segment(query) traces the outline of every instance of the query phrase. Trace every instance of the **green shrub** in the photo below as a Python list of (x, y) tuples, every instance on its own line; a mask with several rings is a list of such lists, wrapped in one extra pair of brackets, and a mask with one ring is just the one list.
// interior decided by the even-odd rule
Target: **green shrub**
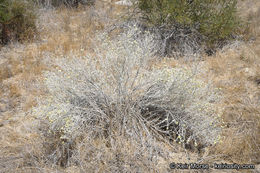
[(20, 41), (32, 38), (36, 30), (35, 22), (36, 20), (36, 15), (33, 6), (32, 2), (24, 0), (25, 1), (17, 0), (0, 0), (0, 19), (1, 43), (3, 44), (7, 44), (10, 40), (14, 39)]
[(236, 8), (237, 0), (149, 0), (151, 1), (143, 0), (138, 0), (137, 7), (141, 11), (142, 17), (149, 25), (158, 27), (164, 26), (168, 27), (173, 26), (178, 26), (184, 28), (191, 28), (195, 29), (201, 33), (202, 35), (207, 37), (207, 43), (211, 45), (224, 40), (232, 38), (232, 35), (236, 29), (238, 25), (238, 19), (236, 15)]

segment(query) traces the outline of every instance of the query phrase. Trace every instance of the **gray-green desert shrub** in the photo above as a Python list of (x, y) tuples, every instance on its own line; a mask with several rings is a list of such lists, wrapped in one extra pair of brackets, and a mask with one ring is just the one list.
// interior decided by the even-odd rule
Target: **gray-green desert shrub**
[[(171, 139), (184, 144), (191, 144), (193, 142), (195, 147), (200, 143), (204, 145), (210, 145), (216, 143), (220, 136), (221, 131), (219, 118), (217, 114), (217, 109), (218, 93), (210, 86), (195, 78), (193, 73), (189, 69), (175, 68), (166, 68), (162, 70), (151, 68), (149, 64), (155, 49), (157, 45), (149, 32), (146, 32), (141, 39), (134, 39), (134, 35), (140, 32), (136, 26), (112, 39), (106, 34), (102, 34), (97, 38), (98, 42), (95, 51), (96, 56), (90, 55), (83, 57), (60, 58), (54, 63), (56, 70), (45, 72), (45, 83), (50, 95), (39, 100), (39, 105), (34, 108), (34, 113), (39, 117), (47, 122), (49, 126), (49, 133), (54, 134), (59, 134), (60, 140), (67, 144), (77, 143), (77, 139), (87, 135), (87, 142), (100, 138), (107, 140), (111, 149), (113, 152), (118, 145), (115, 139), (119, 137), (126, 139), (136, 147), (135, 151), (141, 152), (142, 157), (148, 158), (161, 155), (165, 149), (159, 147), (157, 140), (158, 138), (167, 140)], [(79, 160), (78, 151), (74, 148), (70, 157)], [(98, 155), (102, 154), (102, 150), (93, 149), (95, 153), (101, 153), (93, 156), (99, 162)], [(51, 152), (55, 154), (49, 156), (50, 160), (59, 160), (56, 152)], [(153, 164), (154, 160), (150, 160), (149, 164)], [(81, 144), (86, 145), (91, 146), (91, 144)], [(119, 164), (124, 164), (124, 161)]]

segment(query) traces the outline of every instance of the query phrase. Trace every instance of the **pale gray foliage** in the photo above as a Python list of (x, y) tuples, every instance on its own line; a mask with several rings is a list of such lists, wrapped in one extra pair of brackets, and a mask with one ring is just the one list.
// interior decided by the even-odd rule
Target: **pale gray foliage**
[(88, 141), (92, 141), (97, 137), (101, 136), (109, 140), (112, 148), (118, 146), (113, 139), (116, 134), (123, 135), (138, 146), (141, 147), (140, 150), (153, 154), (161, 150), (155, 139), (162, 136), (170, 138), (183, 143), (189, 143), (189, 141), (198, 141), (206, 145), (215, 143), (221, 131), (219, 127), (219, 120), (216, 115), (215, 103), (218, 99), (218, 94), (208, 85), (196, 79), (194, 75), (190, 70), (178, 68), (151, 69), (149, 65), (150, 60), (153, 60), (154, 51), (158, 45), (151, 34), (147, 32), (140, 38), (134, 36), (140, 32), (137, 26), (130, 29), (121, 33), (116, 37), (112, 39), (106, 34), (100, 34), (96, 39), (97, 44), (94, 56), (88, 55), (84, 57), (74, 57), (58, 58), (54, 64), (57, 66), (56, 70), (45, 72), (45, 83), (50, 94), (48, 98), (39, 100), (39, 106), (34, 109), (38, 116), (49, 121), (49, 125), (51, 132), (58, 132), (62, 134), (61, 139), (67, 141), (72, 141), (81, 136), (87, 135)]

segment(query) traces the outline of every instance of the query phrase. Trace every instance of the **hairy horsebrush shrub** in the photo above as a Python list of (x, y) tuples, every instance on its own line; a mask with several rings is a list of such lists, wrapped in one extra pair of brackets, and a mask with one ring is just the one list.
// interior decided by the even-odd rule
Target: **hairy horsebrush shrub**
[[(134, 39), (135, 34), (140, 32), (136, 26), (112, 39), (105, 33), (98, 36), (99, 41), (95, 50), (95, 55), (87, 55), (83, 57), (60, 58), (53, 62), (56, 67), (55, 71), (45, 71), (45, 83), (50, 95), (39, 99), (39, 105), (33, 109), (36, 115), (47, 122), (49, 133), (58, 134), (60, 140), (66, 143), (76, 143), (77, 139), (87, 134), (88, 143), (98, 138), (102, 138), (107, 140), (111, 149), (114, 150), (117, 142), (113, 140), (117, 136), (121, 136), (137, 146), (136, 151), (144, 152), (143, 157), (151, 157), (154, 153), (157, 157), (160, 150), (156, 142), (158, 138), (163, 139), (170, 139), (180, 143), (189, 145), (193, 142), (195, 147), (200, 143), (206, 146), (218, 142), (221, 133), (220, 120), (218, 113), (216, 104), (219, 99), (218, 91), (206, 84), (196, 78), (193, 72), (187, 69), (177, 68), (166, 68), (162, 70), (150, 67), (150, 62), (153, 58), (154, 51), (158, 45), (154, 42), (152, 35), (148, 32), (138, 39)], [(74, 147), (71, 152), (71, 159), (67, 158), (66, 164), (71, 163), (73, 159), (80, 160), (78, 153)], [(53, 160), (58, 160), (56, 152), (52, 152), (49, 156)], [(92, 157), (97, 157), (100, 153)], [(98, 150), (95, 152), (103, 152)], [(123, 162), (119, 164), (127, 164)]]

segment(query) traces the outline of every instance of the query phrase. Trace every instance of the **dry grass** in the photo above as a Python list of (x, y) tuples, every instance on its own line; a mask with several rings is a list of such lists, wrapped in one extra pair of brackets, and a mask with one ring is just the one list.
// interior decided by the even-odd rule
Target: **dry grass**
[(223, 103), (224, 112), (223, 117), (226, 127), (224, 134), (226, 138), (222, 144), (215, 147), (215, 151), (214, 154), (219, 153), (223, 154), (225, 159), (242, 163), (249, 162), (259, 164), (260, 156), (260, 97), (260, 87), (259, 83), (260, 73), (260, 20), (259, 22), (260, 14), (260, 6), (259, 1), (253, 1), (243, 1), (240, 5), (240, 11), (242, 18), (248, 19), (249, 23), (248, 32), (246, 36), (251, 38), (250, 42), (234, 44), (222, 52), (218, 53), (213, 59), (207, 59), (207, 65), (211, 78), (219, 87), (222, 87), (225, 94), (225, 99)]
[(238, 162), (242, 163), (249, 162), (259, 164), (260, 156), (260, 95), (260, 87), (259, 83), (260, 73), (260, 23), (259, 19), (260, 6), (259, 1), (251, 0), (246, 0), (239, 3), (239, 10), (241, 17), (249, 22), (245, 37), (248, 41), (244, 43), (242, 42), (237, 42), (227, 47), (212, 58), (206, 58), (206, 63), (205, 65), (208, 69), (206, 78), (210, 80), (214, 81), (215, 85), (222, 88), (225, 96), (222, 106), (224, 110), (223, 118), (225, 125), (225, 130), (223, 134), (225, 137), (223, 143), (212, 148), (212, 155), (217, 154), (222, 154), (224, 159), (234, 162)]
[[(14, 43), (1, 49), (0, 80), (0, 126), (2, 134), (0, 140), (1, 141), (0, 148), (0, 172), (51, 172), (52, 168), (45, 168), (43, 163), (42, 169), (32, 168), (33, 163), (28, 163), (28, 160), (33, 161), (35, 157), (41, 158), (43, 154), (41, 148), (44, 143), (39, 136), (38, 130), (33, 127), (34, 123), (33, 115), (25, 115), (22, 113), (31, 109), (36, 103), (36, 96), (45, 94), (44, 88), (39, 85), (40, 77), (42, 71), (48, 69), (48, 62), (45, 62), (44, 57), (49, 54), (54, 57), (76, 52), (77, 56), (85, 54), (90, 45), (89, 37), (98, 29), (102, 29), (100, 22), (95, 23), (96, 19), (91, 19), (91, 11), (87, 10), (77, 11), (72, 10), (70, 11), (64, 9), (55, 11), (51, 10), (44, 10), (40, 12), (40, 18), (38, 22), (38, 27), (40, 31), (40, 41), (33, 43), (28, 43), (22, 44)], [(73, 15), (76, 20), (69, 17)]]
[(247, 40), (256, 40), (260, 35), (260, 2), (257, 0), (240, 0), (240, 2), (238, 4), (238, 11), (240, 16), (243, 21), (246, 21), (246, 26), (243, 31), (244, 37)]
[[(144, 136), (143, 141), (148, 140), (158, 151), (147, 152), (146, 147), (134, 142), (115, 131), (109, 139), (98, 137), (94, 139), (87, 133), (76, 139), (72, 149), (78, 152), (71, 157), (71, 162), (66, 168), (58, 167), (55, 162), (62, 166), (67, 158), (58, 157), (71, 150), (64, 150), (64, 144), (60, 138), (59, 134), (51, 135), (45, 132), (49, 130), (45, 121), (39, 121), (31, 111), (32, 107), (37, 106), (36, 96), (46, 96), (46, 89), (41, 82), (43, 80), (42, 71), (54, 69), (49, 64), (49, 59), (61, 59), (65, 57), (82, 57), (88, 54), (91, 58), (95, 55), (93, 41), (96, 32), (101, 31), (109, 24), (116, 22), (118, 16), (124, 7), (110, 5), (100, 1), (96, 5), (96, 9), (89, 8), (71, 9), (42, 9), (39, 13), (38, 27), (40, 40), (30, 43), (19, 44), (15, 43), (1, 48), (0, 57), (0, 129), (1, 133), (0, 140), (0, 172), (83, 172), (87, 169), (91, 172), (127, 171), (131, 172), (169, 172), (168, 166), (169, 162), (179, 162), (186, 163), (195, 162), (202, 159), (204, 163), (218, 161), (260, 164), (260, 86), (260, 31), (259, 12), (260, 6), (258, 0), (243, 0), (239, 8), (242, 18), (250, 20), (249, 28), (245, 31), (248, 42), (235, 42), (219, 52), (213, 57), (203, 57), (204, 61), (192, 62), (170, 59), (151, 60), (148, 64), (150, 70), (154, 68), (160, 69), (184, 66), (188, 68), (195, 65), (201, 68), (204, 73), (200, 73), (198, 77), (206, 82), (212, 81), (216, 88), (222, 88), (223, 101), (220, 105), (223, 109), (222, 117), (224, 122), (223, 137), (222, 142), (207, 148), (201, 154), (187, 152), (179, 145), (170, 145), (164, 141), (157, 141)], [(56, 156), (59, 160), (54, 161), (49, 159), (50, 152)], [(154, 156), (154, 161), (149, 160), (151, 155)], [(162, 155), (155, 155), (159, 150)], [(142, 147), (143, 151), (135, 150)]]
[[(14, 43), (2, 48), (0, 54), (1, 57), (0, 62), (0, 82), (8, 89), (9, 84), (8, 84), (11, 79), (21, 82), (14, 84), (24, 90), (24, 94), (30, 93), (31, 96), (26, 96), (26, 98), (20, 98), (29, 104), (33, 105), (33, 101), (32, 97), (36, 96), (33, 90), (37, 90), (37, 88), (33, 89), (32, 84), (30, 87), (30, 82), (34, 83), (40, 74), (41, 75), (42, 71), (48, 69), (48, 62), (45, 62), (45, 56), (60, 57), (64, 55), (72, 54), (78, 56), (84, 55), (88, 52), (91, 52), (91, 39), (95, 32), (103, 28), (101, 21), (103, 15), (90, 8), (76, 10), (63, 8), (55, 10), (49, 9), (43, 9), (39, 11), (39, 18), (37, 22), (37, 27), (39, 31), (39, 40), (35, 42), (22, 44)], [(29, 109), (26, 105), (24, 109)], [(12, 98), (12, 95), (7, 96)]]
[(254, 45), (248, 45), (244, 43), (236, 43), (239, 45), (234, 45), (222, 52), (220, 52), (214, 57), (206, 60), (206, 64), (205, 65), (208, 69), (206, 78), (211, 78), (208, 80), (213, 80), (216, 86), (222, 88), (225, 97), (222, 106), (224, 110), (223, 117), (225, 125), (225, 130), (224, 134), (225, 138), (222, 144), (216, 146), (214, 154), (220, 153), (223, 154), (225, 159), (235, 162), (245, 163), (244, 162), (258, 163), (260, 155), (259, 127), (260, 123), (260, 94), (259, 85), (256, 80), (259, 76), (260, 62), (259, 54), (257, 53)]

